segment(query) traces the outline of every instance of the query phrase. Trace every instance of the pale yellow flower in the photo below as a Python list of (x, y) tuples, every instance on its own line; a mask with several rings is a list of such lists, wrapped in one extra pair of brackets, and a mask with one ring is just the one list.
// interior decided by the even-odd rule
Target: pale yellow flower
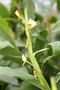
[(16, 13), (16, 16), (20, 17), (19, 13), (16, 9), (15, 15)]
[(15, 15), (16, 14), (17, 17), (21, 19), (21, 20), (25, 22), (24, 19), (24, 17), (20, 14), (19, 13), (16, 9)]

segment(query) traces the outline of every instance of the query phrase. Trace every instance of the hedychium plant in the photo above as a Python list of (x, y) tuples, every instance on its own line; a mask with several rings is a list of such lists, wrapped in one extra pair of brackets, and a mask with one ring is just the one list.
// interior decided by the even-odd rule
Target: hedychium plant
[(31, 38), (30, 39), (31, 35), (30, 37), (30, 31), (33, 27), (37, 25), (37, 22), (33, 20), (29, 19), (28, 18), (27, 9), (26, 7), (24, 11), (25, 17), (25, 18), (18, 13), (20, 12), (16, 11), (15, 13), (18, 17), (18, 18), (22, 20), (25, 26), (25, 28), (27, 39), (27, 43), (26, 48), (27, 46), (29, 54), (31, 62), (32, 63), (30, 63), (27, 61), (26, 60), (25, 56), (24, 55), (22, 56), (23, 60), (23, 61), (28, 63), (32, 65), (34, 69), (39, 80), (41, 84), (44, 88), (44, 90), (51, 90), (51, 89), (44, 77), (40, 68), (35, 57), (35, 54), (39, 52), (41, 52), (47, 50), (48, 50), (48, 48), (42, 49), (38, 51), (34, 52), (33, 52)]

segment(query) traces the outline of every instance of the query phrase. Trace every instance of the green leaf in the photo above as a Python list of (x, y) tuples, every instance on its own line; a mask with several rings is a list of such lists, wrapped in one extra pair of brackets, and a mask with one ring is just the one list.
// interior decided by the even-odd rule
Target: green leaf
[(18, 19), (14, 18), (9, 18), (11, 17), (8, 18), (4, 18), (5, 20), (15, 22), (13, 23), (19, 22), (20, 23)]
[[(0, 62), (2, 62), (2, 63), (4, 66), (3, 59), (7, 65), (6, 61), (7, 62), (10, 61), (17, 64), (20, 66), (22, 66), (23, 63), (20, 57), (18, 56), (10, 56), (12, 55), (8, 56), (6, 56), (8, 55), (4, 56)], [(12, 66), (14, 67), (15, 64)]]
[(43, 66), (46, 62), (52, 58), (52, 56), (48, 56), (47, 58), (43, 59), (43, 61), (41, 67), (42, 69), (43, 67)]
[(43, 21), (43, 16), (39, 15), (41, 14), (36, 13), (36, 19), (42, 21)]
[(48, 53), (55, 55), (53, 56), (60, 55), (60, 41), (55, 41), (57, 42), (53, 42), (48, 44), (48, 49), (49, 47)]
[(56, 0), (57, 4), (57, 8), (60, 13), (60, 0)]
[(8, 75), (9, 76), (18, 78), (23, 80), (39, 88), (43, 88), (38, 80), (39, 79), (36, 79), (31, 75), (27, 73), (20, 71), (21, 70), (17, 71), (16, 69), (12, 69), (8, 67), (0, 67), (0, 76), (1, 74)]
[(41, 90), (39, 89), (38, 88), (33, 86), (33, 85), (23, 82), (21, 86), (18, 90)]
[(60, 72), (56, 74), (58, 75), (55, 76), (55, 80), (57, 85), (58, 90), (60, 90)]
[(0, 3), (0, 16), (5, 17), (9, 17), (9, 13), (7, 9), (4, 5)]
[(57, 21), (51, 28), (52, 33), (53, 32), (57, 30), (60, 30), (60, 21)]
[(54, 77), (51, 77), (51, 84), (52, 90), (57, 90), (56, 83)]
[(1, 37), (6, 40), (7, 40), (14, 45), (15, 45), (15, 43), (11, 36), (12, 32), (9, 26), (7, 21), (1, 17), (0, 18), (0, 37)]
[(35, 9), (33, 0), (22, 0), (21, 3), (22, 1), (22, 5), (23, 11), (25, 7), (26, 8), (27, 6), (28, 13), (28, 17), (34, 19), (35, 17)]
[(2, 42), (1, 40), (0, 42), (0, 54), (3, 55), (14, 56), (12, 57), (16, 56), (19, 57), (21, 56), (21, 53), (17, 51), (15, 47), (7, 41)]
[(0, 81), (1, 81), (12, 84), (13, 85), (17, 85), (15, 86), (19, 85), (18, 82), (19, 81), (15, 78), (7, 75), (1, 74), (0, 77)]
[(57, 74), (55, 78), (56, 80), (56, 84), (60, 79), (60, 72), (58, 73)]
[(18, 90), (19, 87), (17, 87), (13, 85), (11, 85), (9, 84), (6, 88), (6, 90)]

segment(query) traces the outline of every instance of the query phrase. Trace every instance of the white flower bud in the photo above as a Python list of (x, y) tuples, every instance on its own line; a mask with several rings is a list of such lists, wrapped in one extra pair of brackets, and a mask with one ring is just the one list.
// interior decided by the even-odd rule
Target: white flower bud
[(29, 21), (30, 27), (32, 28), (36, 26), (37, 24), (38, 23), (30, 18)]
[(26, 58), (23, 53), (22, 57), (22, 61), (26, 62)]
[(29, 20), (29, 24), (31, 24), (38, 23), (30, 18)]

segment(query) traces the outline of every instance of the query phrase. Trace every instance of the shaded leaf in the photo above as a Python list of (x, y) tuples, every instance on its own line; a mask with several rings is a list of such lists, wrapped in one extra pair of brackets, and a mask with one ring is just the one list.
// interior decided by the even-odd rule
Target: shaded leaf
[(58, 55), (60, 55), (60, 41), (56, 41), (56, 42), (49, 43), (48, 46), (49, 50), (47, 51), (55, 56)]
[(57, 74), (55, 78), (57, 83), (60, 79), (60, 72), (58, 73)]
[[(2, 58), (2, 59), (7, 62), (8, 61), (15, 62), (20, 66), (22, 66), (23, 63), (20, 57), (18, 56), (7, 56), (7, 55)], [(14, 65), (13, 66), (14, 68)]]
[(36, 87), (34, 87), (34, 86), (24, 82), (25, 83), (22, 83), (21, 87), (17, 90), (41, 90), (39, 89)]
[(15, 43), (11, 36), (12, 32), (9, 26), (7, 21), (1, 17), (0, 18), (0, 37), (1, 37), (6, 40), (7, 40), (14, 45), (15, 45)]
[(1, 74), (0, 77), (0, 81), (1, 81), (12, 84), (17, 86), (18, 84), (18, 80), (15, 78), (7, 75)]
[(39, 88), (43, 88), (38, 80), (39, 79), (36, 79), (31, 75), (27, 73), (20, 71), (18, 71), (14, 69), (8, 68), (10, 67), (0, 67), (0, 74), (4, 74), (9, 76), (18, 78), (23, 80), (33, 85), (34, 85)]
[(43, 66), (46, 62), (52, 58), (52, 56), (48, 56), (48, 57), (44, 59), (42, 63), (41, 68), (43, 68)]
[(12, 85), (8, 85), (6, 88), (6, 90), (18, 90), (19, 87), (17, 87)]
[(0, 54), (3, 55), (16, 56), (20, 57), (21, 55), (21, 53), (16, 50), (14, 46), (7, 41), (2, 42), (1, 40), (0, 42)]

